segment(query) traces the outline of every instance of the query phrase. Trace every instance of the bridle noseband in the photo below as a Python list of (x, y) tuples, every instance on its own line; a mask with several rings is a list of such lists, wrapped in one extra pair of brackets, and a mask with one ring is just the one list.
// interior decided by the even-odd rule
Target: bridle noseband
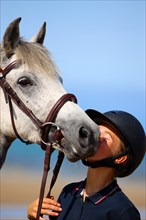
[[(54, 123), (57, 115), (59, 111), (62, 107), (67, 101), (71, 101), (77, 103), (77, 101), (76, 97), (72, 94), (64, 94), (55, 104), (52, 108), (43, 124), (35, 115), (23, 102), (9, 84), (6, 80), (6, 75), (19, 64), (21, 63), (21, 60), (17, 60), (12, 62), (4, 69), (3, 70), (0, 66), (0, 86), (3, 90), (6, 102), (7, 103), (9, 104), (10, 115), (11, 117), (12, 126), (17, 138), (18, 138), (23, 142), (27, 144), (31, 143), (28, 141), (23, 140), (18, 133), (15, 125), (13, 108), (12, 104), (12, 100), (19, 108), (20, 110), (26, 114), (40, 131), (41, 135), (41, 140), (42, 138), (41, 145), (42, 149), (45, 150), (44, 169), (41, 186), (40, 192), (38, 209), (37, 214), (37, 218), (35, 219), (39, 220), (44, 193), (46, 182), (48, 172), (50, 168), (50, 160), (52, 152), (53, 152), (51, 140), (50, 142), (49, 137), (50, 128), (52, 125), (56, 125), (56, 140), (57, 144), (60, 144), (60, 141), (63, 136), (62, 135), (60, 128)], [(62, 163), (64, 158), (64, 154), (63, 153), (59, 151), (58, 159), (56, 163), (55, 167), (53, 171), (53, 176), (50, 184), (50, 188), (48, 193), (47, 196), (49, 199), (51, 191), (55, 183)]]

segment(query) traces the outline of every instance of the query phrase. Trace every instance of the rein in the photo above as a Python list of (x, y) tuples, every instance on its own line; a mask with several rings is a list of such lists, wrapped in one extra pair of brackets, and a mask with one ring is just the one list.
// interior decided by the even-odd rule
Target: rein
[[(59, 111), (62, 107), (67, 101), (71, 101), (77, 103), (77, 101), (76, 97), (72, 94), (64, 94), (55, 104), (52, 108), (43, 124), (34, 114), (23, 102), (9, 84), (6, 80), (5, 76), (21, 62), (20, 60), (16, 60), (11, 63), (4, 69), (3, 70), (0, 66), (0, 86), (3, 90), (6, 102), (7, 103), (9, 104), (10, 115), (13, 129), (17, 137), (18, 138), (23, 142), (27, 144), (31, 143), (28, 141), (23, 140), (18, 133), (15, 125), (14, 116), (14, 112), (13, 108), (12, 101), (16, 104), (19, 109), (27, 115), (35, 125), (41, 132), (41, 148), (45, 151), (44, 168), (39, 198), (39, 202), (36, 220), (39, 220), (42, 205), (44, 194), (47, 177), (48, 172), (50, 169), (50, 160), (52, 152), (53, 152), (52, 143), (49, 139), (49, 134), (51, 126), (54, 125), (56, 126), (56, 130), (55, 135), (56, 139), (56, 143), (60, 145), (60, 142), (63, 137), (63, 136), (59, 127), (54, 123), (57, 115)], [(55, 183), (62, 163), (64, 158), (64, 153), (59, 151), (58, 158), (55, 167), (53, 171), (53, 176), (50, 184), (50, 188), (48, 193), (47, 196), (49, 199), (51, 192), (51, 191)]]

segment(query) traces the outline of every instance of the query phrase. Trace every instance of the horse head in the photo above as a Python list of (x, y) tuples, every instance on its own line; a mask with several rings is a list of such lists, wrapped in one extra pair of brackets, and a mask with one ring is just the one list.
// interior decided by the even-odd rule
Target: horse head
[[(4, 35), (0, 50), (1, 58), (0, 63), (1, 69), (3, 69), (15, 60), (21, 60), (5, 77), (6, 81), (11, 87), (23, 102), (33, 113), (39, 120), (43, 123), (51, 109), (60, 97), (67, 93), (62, 83), (62, 79), (58, 73), (57, 67), (52, 60), (50, 53), (43, 45), (46, 28), (46, 24), (45, 22), (36, 35), (28, 42), (21, 37), (20, 38), (19, 24), (22, 18), (18, 18), (9, 24)], [(63, 136), (61, 140), (61, 145), (58, 145), (54, 140), (53, 147), (63, 152), (70, 161), (74, 162), (92, 155), (96, 152), (99, 136), (99, 128), (86, 114), (79, 106), (79, 105), (73, 102), (67, 101), (61, 108), (58, 113), (54, 122), (56, 126), (60, 128)], [(4, 162), (8, 150), (12, 142), (17, 138), (12, 125), (8, 105), (6, 102), (2, 88), (1, 91), (0, 100), (1, 104), (0, 141), (0, 153), (1, 167)], [(40, 144), (41, 138), (40, 129), (34, 125), (34, 124), (26, 114), (13, 103), (13, 116), (15, 121), (15, 125), (21, 137), (28, 140), (32, 143)], [(54, 130), (53, 125), (50, 133), (52, 134)], [(2, 79), (1, 75), (0, 81)]]

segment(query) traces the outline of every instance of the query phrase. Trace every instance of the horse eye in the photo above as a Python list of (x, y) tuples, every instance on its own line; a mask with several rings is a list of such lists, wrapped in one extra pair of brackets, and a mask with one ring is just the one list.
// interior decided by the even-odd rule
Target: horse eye
[(17, 83), (21, 85), (23, 87), (25, 87), (29, 85), (33, 85), (32, 81), (28, 78), (26, 77), (21, 77), (18, 81)]

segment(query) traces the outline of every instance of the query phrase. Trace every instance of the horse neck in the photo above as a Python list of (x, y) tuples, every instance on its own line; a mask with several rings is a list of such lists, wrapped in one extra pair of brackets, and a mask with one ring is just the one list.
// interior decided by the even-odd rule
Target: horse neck
[(6, 158), (7, 152), (10, 146), (13, 141), (13, 139), (9, 139), (11, 138), (5, 136), (5, 135), (1, 133), (1, 130), (0, 133), (0, 170)]

